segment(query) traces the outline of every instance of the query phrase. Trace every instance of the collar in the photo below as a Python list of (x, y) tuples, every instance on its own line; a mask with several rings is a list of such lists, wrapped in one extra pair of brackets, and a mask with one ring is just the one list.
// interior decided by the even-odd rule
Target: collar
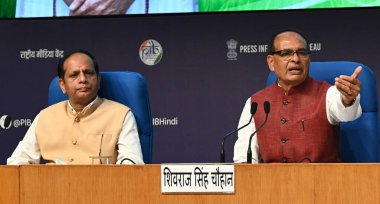
[(276, 81), (277, 87), (281, 89), (285, 94), (286, 95), (292, 94), (303, 91), (306, 87), (308, 83), (312, 83), (310, 82), (314, 80), (311, 77), (307, 76), (307, 78), (300, 84), (296, 86), (291, 88), (288, 93), (285, 93), (278, 81), (278, 80)]
[(87, 106), (83, 108), (83, 110), (77, 113), (73, 107), (72, 106), (69, 100), (68, 101), (68, 106), (71, 111), (74, 115), (81, 113), (84, 113), (90, 108), (97, 102), (98, 102), (100, 98), (98, 97), (100, 96), (96, 96), (94, 100), (90, 102)]

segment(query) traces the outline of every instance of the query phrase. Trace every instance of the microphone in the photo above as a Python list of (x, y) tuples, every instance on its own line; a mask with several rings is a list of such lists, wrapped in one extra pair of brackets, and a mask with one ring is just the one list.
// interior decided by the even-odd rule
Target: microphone
[(264, 104), (264, 109), (265, 115), (266, 113), (265, 119), (256, 130), (257, 131), (255, 131), (250, 135), (248, 148), (247, 155), (247, 163), (252, 163), (252, 157), (251, 142), (253, 137), (264, 125), (267, 121), (270, 110), (270, 103), (267, 101), (265, 101)]
[(232, 131), (224, 136), (222, 140), (220, 155), (220, 163), (224, 163), (225, 161), (225, 154), (224, 145), (225, 141), (227, 138), (228, 137), (234, 133), (235, 133), (245, 127), (248, 126), (251, 121), (257, 110), (257, 104), (256, 102), (252, 102), (251, 104), (250, 111), (251, 115), (250, 119), (247, 124), (244, 125), (235, 130)]

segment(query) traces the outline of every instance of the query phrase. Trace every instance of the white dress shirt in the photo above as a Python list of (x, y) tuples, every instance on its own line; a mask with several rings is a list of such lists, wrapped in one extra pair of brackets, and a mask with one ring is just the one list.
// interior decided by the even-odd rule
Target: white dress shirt
[[(117, 164), (120, 164), (124, 157), (133, 161), (137, 164), (144, 164), (141, 148), (137, 127), (135, 119), (131, 110), (126, 115), (124, 120), (122, 129), (119, 136), (117, 144), (118, 150)], [(36, 138), (36, 128), (38, 121), (39, 115), (37, 115), (28, 130), (22, 141), (21, 140), (12, 155), (7, 160), (7, 164), (10, 165), (37, 164), (40, 163), (41, 152)], [(96, 100), (100, 100), (97, 96), (96, 99), (84, 108), (82, 111), (84, 111), (93, 105)], [(131, 164), (130, 160), (125, 160), (122, 164)], [(75, 113), (74, 109), (69, 102), (68, 104), (73, 112)], [(57, 164), (61, 161), (56, 161)]]
[[(355, 120), (361, 116), (362, 110), (360, 104), (360, 96), (359, 94), (355, 102), (351, 106), (347, 107), (343, 105), (340, 93), (335, 86), (331, 86), (327, 91), (326, 96), (326, 110), (328, 122), (332, 125), (337, 125), (341, 122), (345, 122)], [(252, 122), (246, 127), (240, 130), (238, 134), (238, 138), (235, 144), (234, 149), (234, 159), (233, 157), (235, 163), (246, 163), (247, 159), (247, 153), (250, 135), (256, 130), (254, 119), (252, 119)], [(251, 97), (246, 102), (239, 121), (238, 128), (248, 123), (251, 117), (250, 109), (251, 103)], [(257, 140), (257, 134), (255, 134), (252, 139), (251, 145), (252, 153), (252, 163), (258, 163), (259, 159), (259, 148)]]

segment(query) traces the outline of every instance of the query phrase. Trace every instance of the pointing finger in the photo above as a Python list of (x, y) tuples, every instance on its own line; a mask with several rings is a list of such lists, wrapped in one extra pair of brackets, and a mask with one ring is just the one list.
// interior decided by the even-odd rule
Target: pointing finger
[(362, 67), (360, 66), (358, 66), (355, 70), (353, 74), (350, 76), (352, 77), (356, 79), (357, 79), (362, 70)]

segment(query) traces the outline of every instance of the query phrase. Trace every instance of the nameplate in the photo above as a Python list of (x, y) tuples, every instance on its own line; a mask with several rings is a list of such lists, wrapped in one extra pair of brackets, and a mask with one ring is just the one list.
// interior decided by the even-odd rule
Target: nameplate
[(166, 194), (171, 193), (191, 194), (198, 193), (202, 194), (209, 193), (227, 193), (232, 194), (235, 190), (234, 164), (161, 164), (161, 192)]

